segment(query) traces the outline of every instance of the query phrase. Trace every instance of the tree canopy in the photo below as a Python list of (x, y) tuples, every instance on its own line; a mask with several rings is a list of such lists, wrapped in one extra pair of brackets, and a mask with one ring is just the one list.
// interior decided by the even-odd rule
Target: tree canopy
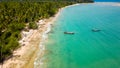
[[(63, 2), (62, 0), (50, 0), (52, 1), (46, 0), (46, 2), (40, 2), (43, 0), (38, 0), (38, 2), (32, 2), (29, 0), (24, 1), (20, 0), (9, 0), (9, 3), (8, 1), (7, 3), (8, 0), (1, 0), (0, 5), (0, 62), (1, 62), (5, 59), (9, 57), (15, 49), (19, 47), (18, 39), (19, 41), (21, 37), (21, 36), (20, 32), (25, 28), (25, 24), (27, 23), (29, 24), (29, 28), (32, 29), (37, 29), (37, 25), (36, 25), (35, 21), (37, 21), (41, 19), (48, 18), (52, 16), (57, 12), (59, 8), (69, 5), (73, 4), (77, 2), (82, 2), (82, 0), (67, 0)], [(84, 1), (87, 2), (86, 0)], [(60, 2), (57, 2), (58, 1)]]

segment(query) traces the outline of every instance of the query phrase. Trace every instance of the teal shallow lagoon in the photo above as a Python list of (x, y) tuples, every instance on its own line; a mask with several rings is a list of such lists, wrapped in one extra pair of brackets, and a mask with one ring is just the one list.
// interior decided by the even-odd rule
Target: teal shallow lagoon
[[(50, 32), (49, 37), (45, 45), (47, 51), (44, 56), (45, 61), (44, 62), (44, 67), (47, 68), (120, 68), (120, 6), (115, 6), (102, 4), (98, 4), (94, 3), (96, 4), (81, 4), (79, 5), (66, 8), (63, 10), (62, 11), (59, 17), (55, 22), (52, 29), (51, 34)], [(65, 31), (71, 31), (76, 33), (73, 35), (67, 35), (63, 33)], [(90, 30), (94, 28), (97, 28), (101, 30), (100, 32), (93, 32)]]

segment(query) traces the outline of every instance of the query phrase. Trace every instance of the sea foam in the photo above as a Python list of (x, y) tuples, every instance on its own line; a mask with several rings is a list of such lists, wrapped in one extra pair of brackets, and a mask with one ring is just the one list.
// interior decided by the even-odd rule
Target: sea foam
[[(34, 68), (44, 67), (42, 66), (43, 65), (44, 58), (42, 57), (44, 53), (45, 50), (45, 46), (44, 46), (45, 41), (47, 40), (48, 37), (48, 33), (51, 31), (51, 24), (47, 24), (47, 28), (45, 32), (43, 32), (43, 34), (42, 34), (42, 39), (39, 45), (39, 52), (38, 53), (37, 56), (40, 56), (36, 58), (34, 63)], [(41, 56), (41, 57), (40, 57)]]

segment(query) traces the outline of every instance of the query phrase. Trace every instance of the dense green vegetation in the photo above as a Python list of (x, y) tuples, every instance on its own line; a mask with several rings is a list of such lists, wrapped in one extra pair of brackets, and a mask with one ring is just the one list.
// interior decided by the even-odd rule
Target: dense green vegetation
[[(7, 0), (6, 1), (4, 0), (4, 2), (1, 0), (0, 5), (0, 62), (1, 62), (5, 59), (9, 57), (11, 55), (12, 55), (13, 50), (14, 50), (19, 47), (19, 45), (18, 41), (21, 37), (20, 31), (24, 29), (26, 24), (28, 23), (29, 24), (29, 28), (32, 29), (37, 29), (37, 26), (35, 22), (41, 19), (48, 18), (52, 16), (54, 16), (54, 15), (58, 10), (58, 9), (67, 5), (70, 5), (76, 2), (72, 1), (68, 2), (67, 0), (63, 2), (62, 1), (56, 2), (50, 2), (52, 1), (46, 2), (26, 2), (28, 1), (17, 2), (13, 0), (13, 1), (6, 2)], [(58, 0), (54, 0), (56, 1)]]
[(18, 41), (21, 37), (20, 33), (24, 28), (26, 23), (29, 23), (29, 28), (36, 29), (37, 27), (36, 23), (34, 22), (36, 21), (40, 20), (38, 19), (49, 18), (51, 16), (53, 16), (58, 10), (60, 8), (64, 6), (72, 4), (72, 2), (0, 2), (0, 54), (1, 52), (0, 57), (1, 58), (0, 61), (1, 61), (8, 57), (8, 56), (12, 55), (12, 51), (16, 49), (16, 48), (20, 46), (19, 45)]
[(36, 23), (32, 22), (29, 23), (29, 28), (32, 29), (37, 29), (38, 27)]

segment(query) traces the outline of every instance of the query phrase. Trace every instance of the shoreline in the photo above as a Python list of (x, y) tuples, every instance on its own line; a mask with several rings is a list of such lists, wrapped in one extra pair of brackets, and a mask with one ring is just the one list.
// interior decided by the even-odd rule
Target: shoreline
[[(13, 52), (13, 56), (7, 60), (4, 61), (3, 65), (0, 65), (0, 68), (2, 67), (3, 68), (34, 68), (34, 61), (37, 55), (37, 53), (39, 50), (40, 49), (44, 49), (44, 45), (40, 46), (42, 43), (41, 43), (43, 40), (43, 38), (45, 42), (46, 38), (43, 37), (46, 37), (42, 35), (49, 33), (50, 29), (48, 31), (48, 27), (50, 27), (50, 26), (56, 19), (59, 15), (61, 10), (63, 9), (59, 9), (59, 11), (53, 16), (55, 17), (51, 17), (47, 19), (45, 19), (41, 22), (40, 23), (42, 24), (39, 24), (39, 22), (37, 22), (39, 27), (38, 28), (38, 29), (33, 30), (33, 29), (31, 30), (32, 34), (31, 34), (26, 38), (25, 39), (23, 38), (25, 37), (21, 38), (25, 40), (24, 43), (25, 45), (22, 44), (20, 45), (21, 47), (17, 49)], [(22, 40), (18, 41), (21, 42), (21, 41)], [(40, 19), (39, 21), (41, 21)]]
[[(34, 68), (34, 64), (36, 63), (34, 63), (37, 58), (37, 56), (43, 56), (44, 54), (45, 46), (43, 45), (44, 41), (46, 41), (48, 35), (47, 34), (51, 31), (51, 27), (53, 26), (51, 26), (58, 17), (63, 9), (69, 7), (77, 5), (79, 5), (79, 3), (77, 4), (69, 5), (59, 9), (55, 15), (53, 16), (55, 17), (51, 17), (47, 19), (41, 20), (40, 19), (38, 23), (37, 21), (38, 27), (39, 25), (38, 29), (33, 30), (32, 28), (30, 31), (30, 35), (29, 33), (28, 37), (25, 38), (25, 37), (22, 38), (22, 42), (23, 41), (20, 48), (16, 49), (13, 53), (13, 56), (9, 59), (4, 61), (3, 65), (0, 65), (0, 67), (7, 68)], [(40, 52), (41, 50), (40, 54), (37, 54), (39, 50)], [(19, 42), (21, 43), (21, 39)]]
[[(35, 66), (34, 67), (37, 65), (39, 65), (43, 64), (42, 60), (41, 59), (39, 64), (37, 64), (38, 57), (39, 58), (40, 56), (40, 58), (44, 55), (45, 49), (45, 48), (44, 44), (48, 37), (48, 33), (51, 31), (52, 25), (56, 19), (57, 19), (61, 12), (62, 8), (58, 10), (60, 11), (57, 12), (57, 15), (56, 13), (54, 17), (50, 17), (51, 21), (47, 21), (49, 22), (47, 25), (46, 29), (42, 34), (41, 43), (39, 45), (39, 51), (35, 59), (34, 64)], [(40, 66), (40, 67), (41, 67), (42, 66)]]
[[(65, 6), (65, 7), (59, 9), (59, 11), (57, 12), (57, 14), (55, 14), (55, 17), (53, 17), (52, 21), (51, 21), (50, 26), (48, 25), (50, 27), (47, 27), (47, 30), (43, 33), (43, 38), (42, 39), (43, 41), (41, 41), (42, 43), (40, 43), (39, 47), (41, 48), (39, 49), (39, 53), (37, 54), (37, 57), (35, 58), (35, 61), (34, 64), (35, 66), (34, 66), (36, 68), (42, 67), (43, 64), (45, 63), (43, 61), (44, 61), (44, 58), (42, 58), (44, 56), (44, 53), (45, 53), (45, 47), (44, 44), (48, 37), (48, 34), (51, 31), (51, 28), (52, 28), (52, 24), (54, 24), (54, 22), (58, 17), (63, 9), (68, 8), (68, 7), (76, 6), (76, 5), (79, 5), (79, 3), (76, 4), (70, 5), (69, 6)], [(40, 60), (39, 58), (41, 58)], [(38, 59), (39, 59), (39, 60)]]

